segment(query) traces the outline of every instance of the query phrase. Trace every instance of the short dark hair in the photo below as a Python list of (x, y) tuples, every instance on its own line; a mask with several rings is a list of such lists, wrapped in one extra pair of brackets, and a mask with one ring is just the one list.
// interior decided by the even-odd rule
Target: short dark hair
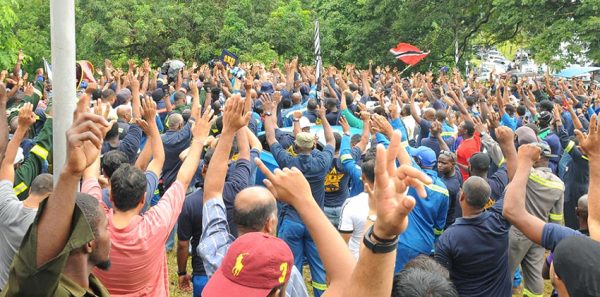
[(373, 183), (375, 178), (375, 161), (376, 160), (372, 159), (362, 163), (361, 167), (362, 173), (369, 182)]
[(45, 173), (41, 174), (34, 178), (34, 179), (31, 183), (30, 189), (30, 193), (40, 195), (45, 195), (53, 191), (53, 177), (51, 174)]
[(465, 97), (466, 102), (469, 107), (473, 106), (477, 101), (477, 97), (473, 95), (469, 95)]
[(91, 229), (94, 235), (97, 236), (98, 234), (98, 225), (100, 220), (100, 216), (105, 214), (100, 210), (98, 200), (92, 196), (88, 194), (77, 192), (76, 195), (76, 200), (75, 202), (77, 206), (83, 214)]
[(463, 194), (465, 198), (467, 204), (475, 208), (480, 209), (484, 207), (489, 200), (491, 193), (491, 189), (489, 185), (486, 180), (478, 176), (471, 176), (464, 182), (463, 187)]
[(307, 109), (310, 110), (316, 110), (317, 108), (317, 101), (314, 99), (309, 99), (307, 103)]
[(116, 93), (111, 89), (109, 88), (103, 91), (102, 90), (101, 98), (102, 100), (106, 100), (110, 97), (115, 95)]
[(109, 178), (110, 178), (117, 169), (123, 164), (127, 164), (129, 161), (127, 156), (124, 152), (117, 150), (112, 150), (103, 155), (101, 167), (104, 174)]
[(115, 208), (121, 211), (127, 211), (135, 208), (140, 202), (144, 196), (146, 189), (146, 178), (143, 171), (127, 163), (119, 167), (113, 174), (111, 178), (111, 196)]
[(475, 126), (473, 122), (469, 121), (464, 121), (464, 122), (463, 126), (468, 136), (473, 136), (475, 132)]
[(362, 136), (363, 135), (357, 134), (353, 134), (351, 137), (350, 144), (353, 146), (357, 144), (361, 140)]
[(234, 203), (233, 214), (233, 218), (235, 223), (238, 227), (246, 229), (257, 232), (262, 230), (265, 225), (267, 221), (277, 210), (277, 205), (272, 201), (265, 203), (259, 203), (255, 204), (252, 208), (248, 209), (238, 209)]
[(429, 271), (419, 268), (412, 268), (403, 270), (394, 276), (392, 292), (391, 297), (457, 297), (458, 294), (452, 282), (435, 272)]
[(176, 102), (180, 100), (182, 100), (186, 98), (186, 94), (180, 91), (176, 91), (178, 92), (175, 92), (174, 97), (174, 101)]
[(519, 105), (516, 109), (516, 113), (520, 116), (524, 116), (526, 114), (527, 110), (525, 106), (523, 105)]
[(552, 113), (554, 109), (554, 103), (553, 103), (549, 100), (542, 100), (539, 105), (540, 109), (540, 113), (542, 111), (546, 111)]
[(435, 118), (440, 122), (442, 122), (446, 120), (447, 116), (446, 111), (442, 109), (438, 110), (437, 110), (435, 114)]
[(112, 126), (110, 130), (109, 129), (105, 136), (106, 139), (114, 139), (119, 137), (119, 128), (118, 123), (115, 122)]
[(422, 269), (431, 272), (435, 272), (447, 279), (449, 279), (449, 271), (432, 258), (432, 257), (422, 254), (411, 260), (405, 265), (403, 269)]
[(341, 145), (341, 141), (342, 137), (338, 132), (334, 132), (333, 135), (334, 135), (335, 143), (335, 150), (336, 152), (340, 150)]

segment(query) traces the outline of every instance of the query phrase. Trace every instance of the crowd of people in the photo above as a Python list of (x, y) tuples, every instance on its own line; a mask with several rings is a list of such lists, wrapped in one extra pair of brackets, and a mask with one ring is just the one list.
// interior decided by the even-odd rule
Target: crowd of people
[[(22, 54), (13, 70), (0, 73), (0, 296), (169, 296), (169, 265), (177, 265), (179, 289), (195, 296), (308, 296), (311, 289), (314, 296), (512, 296), (513, 288), (522, 285), (522, 296), (544, 296), (544, 279), (550, 279), (556, 296), (600, 296), (600, 193), (600, 96), (600, 87), (574, 79), (560, 79), (549, 76), (522, 78), (492, 73), (485, 83), (457, 71), (403, 75), (395, 68), (371, 65), (362, 71), (350, 64), (340, 69), (330, 65), (318, 76), (314, 67), (299, 64), (297, 57), (281, 65), (241, 64), (235, 70), (218, 61), (201, 65), (169, 62), (154, 70), (148, 61), (129, 61), (126, 69), (115, 68), (108, 59), (95, 73), (96, 78), (77, 86), (77, 103), (64, 152), (53, 151), (53, 108), (52, 83), (41, 68), (32, 77), (21, 69)], [(67, 154), (59, 176), (51, 176), (55, 154)], [(176, 250), (177, 263), (167, 263), (167, 251)], [(309, 284), (302, 277), (305, 266), (310, 270)]]

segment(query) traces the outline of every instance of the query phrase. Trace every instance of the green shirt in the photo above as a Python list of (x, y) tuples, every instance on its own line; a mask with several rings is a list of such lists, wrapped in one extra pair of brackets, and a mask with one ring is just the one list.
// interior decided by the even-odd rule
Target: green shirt
[(8, 283), (0, 294), (0, 296), (53, 296), (57, 297), (68, 296), (110, 296), (107, 290), (93, 275), (89, 275), (89, 289), (83, 288), (62, 274), (64, 268), (71, 252), (94, 239), (92, 230), (80, 209), (76, 206), (73, 214), (72, 225), (68, 241), (64, 248), (56, 257), (40, 267), (36, 268), (36, 260), (37, 232), (40, 215), (44, 212), (47, 200), (44, 200), (40, 205), (36, 218), (24, 238), (20, 249), (13, 261), (10, 271)]

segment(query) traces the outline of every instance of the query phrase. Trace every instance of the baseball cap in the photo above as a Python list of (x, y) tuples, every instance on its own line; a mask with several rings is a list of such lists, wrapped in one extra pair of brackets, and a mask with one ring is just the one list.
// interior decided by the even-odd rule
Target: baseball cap
[(529, 127), (525, 126), (523, 126), (516, 129), (515, 133), (517, 136), (519, 145), (534, 143), (538, 142), (538, 138), (534, 130)]
[(230, 246), (220, 266), (204, 288), (202, 296), (207, 297), (219, 296), (242, 297), (267, 296), (271, 290), (288, 282), (294, 262), (294, 257), (289, 247), (283, 240), (261, 232), (251, 232), (238, 237)]
[(301, 129), (312, 126), (309, 119), (308, 118), (303, 116), (303, 117), (300, 118), (299, 123)]
[(411, 156), (414, 157), (419, 160), (420, 164), (423, 166), (428, 167), (432, 167), (436, 164), (437, 160), (436, 154), (435, 153), (431, 148), (424, 146), (419, 146), (421, 147), (414, 148), (410, 147), (408, 151)]
[(543, 156), (547, 158), (553, 158), (558, 156), (551, 153), (551, 149), (549, 145), (545, 142), (544, 141), (540, 141), (540, 142), (535, 143), (541, 150), (541, 156)]
[(538, 120), (539, 123), (546, 126), (550, 124), (554, 118), (552, 114), (553, 113), (551, 113), (547, 111), (543, 111), (539, 113)]
[(314, 144), (314, 136), (311, 134), (307, 132), (301, 132), (296, 135), (295, 139), (295, 143), (299, 148), (303, 148), (308, 149), (312, 148)]
[(477, 170), (486, 171), (489, 169), (490, 165), (491, 159), (487, 153), (480, 152), (480, 153), (473, 154), (468, 160), (470, 167)]
[(272, 94), (274, 93), (274, 89), (272, 84), (269, 82), (265, 82), (263, 83), (262, 83), (260, 91), (262, 92), (260, 93), (267, 93)]
[(586, 297), (589, 296), (600, 296), (600, 282), (597, 281), (600, 274), (600, 243), (597, 242), (585, 236), (572, 236), (561, 240), (555, 248), (553, 257), (555, 271), (557, 275), (564, 283), (570, 296)]

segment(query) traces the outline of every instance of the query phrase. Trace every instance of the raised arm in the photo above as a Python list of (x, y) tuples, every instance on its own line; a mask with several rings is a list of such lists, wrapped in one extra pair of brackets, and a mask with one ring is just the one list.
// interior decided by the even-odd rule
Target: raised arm
[(163, 145), (155, 118), (156, 118), (156, 104), (150, 97), (146, 97), (144, 101), (143, 107), (144, 115), (144, 121), (148, 124), (149, 128), (148, 135), (150, 139), (150, 143), (152, 155), (152, 160), (145, 170), (153, 172), (156, 176), (160, 176), (162, 172), (163, 165), (165, 160), (165, 154), (164, 150)]
[(200, 115), (200, 99), (198, 87), (198, 78), (197, 74), (192, 74), (192, 78), (189, 82), (188, 84), (190, 89), (192, 93), (192, 100), (191, 117), (194, 118), (198, 118)]
[(514, 145), (514, 133), (511, 128), (504, 126), (496, 128), (495, 133), (501, 149), (503, 155), (506, 162), (507, 169), (509, 181), (513, 180), (518, 168), (517, 153), (516, 149)]
[(204, 191), (204, 202), (216, 198), (221, 198), (224, 186), (229, 156), (233, 141), (234, 134), (249, 122), (251, 113), (244, 113), (244, 103), (239, 94), (235, 94), (226, 101), (223, 113), (223, 129), (216, 148), (210, 162), (206, 176), (209, 177), (205, 180)]
[(0, 180), (9, 180), (11, 183), (14, 182), (14, 161), (20, 144), (26, 136), (31, 125), (35, 124), (35, 114), (32, 109), (33, 109), (32, 103), (25, 103), (19, 111), (18, 120), (18, 126), (14, 134), (7, 147), (5, 156), (4, 156), (0, 170)]
[(325, 141), (327, 145), (331, 145), (335, 148), (336, 144), (335, 139), (332, 128), (327, 120), (325, 112), (325, 108), (321, 105), (317, 109), (318, 114), (323, 126), (323, 132), (325, 137)]
[(589, 173), (588, 208), (588, 224), (590, 232), (590, 237), (596, 241), (600, 240), (600, 130), (598, 117), (597, 115), (593, 115), (590, 121), (589, 131), (587, 136), (579, 130), (575, 131), (580, 146), (589, 159)]
[(270, 95), (266, 94), (261, 95), (261, 100), (263, 104), (263, 108), (266, 115), (264, 121), (264, 125), (267, 143), (270, 146), (277, 142), (275, 135), (275, 127), (277, 120), (277, 113), (275, 105)]
[(140, 85), (138, 80), (132, 75), (128, 78), (130, 79), (131, 87), (132, 98), (131, 99), (132, 111), (133, 119), (140, 119), (142, 118), (141, 114), (142, 110), (141, 111), (140, 92)]
[(5, 85), (0, 80), (0, 163), (4, 159), (6, 148), (7, 150), (8, 138), (8, 125), (6, 111), (6, 104), (7, 102), (6, 89)]
[(36, 264), (38, 268), (57, 256), (63, 249), (68, 240), (68, 236), (71, 231), (76, 194), (78, 184), (84, 170), (95, 161), (99, 154), (104, 133), (110, 128), (110, 124), (103, 117), (86, 112), (89, 105), (89, 97), (84, 95), (79, 101), (73, 125), (67, 131), (67, 149), (66, 153), (67, 159), (53, 192), (48, 199), (45, 210), (39, 218), (37, 237), (36, 256)]
[(518, 229), (528, 238), (537, 244), (541, 244), (542, 234), (545, 222), (531, 214), (527, 210), (525, 206), (526, 193), (526, 189), (531, 169), (533, 165), (540, 157), (540, 148), (531, 143), (527, 145), (523, 145), (519, 148), (517, 165), (517, 169), (512, 181), (508, 184), (504, 198), (503, 211), (503, 216), (514, 226)]
[(182, 183), (184, 189), (187, 189), (198, 168), (204, 142), (209, 133), (211, 125), (211, 121), (213, 114), (213, 109), (209, 109), (204, 112), (201, 118), (197, 119), (193, 126), (192, 131), (193, 136), (188, 154), (178, 172), (176, 180)]
[(417, 93), (413, 92), (410, 97), (409, 100), (410, 109), (411, 115), (415, 121), (416, 122), (419, 124), (420, 124), (422, 119), (417, 111), (415, 101), (416, 94)]

